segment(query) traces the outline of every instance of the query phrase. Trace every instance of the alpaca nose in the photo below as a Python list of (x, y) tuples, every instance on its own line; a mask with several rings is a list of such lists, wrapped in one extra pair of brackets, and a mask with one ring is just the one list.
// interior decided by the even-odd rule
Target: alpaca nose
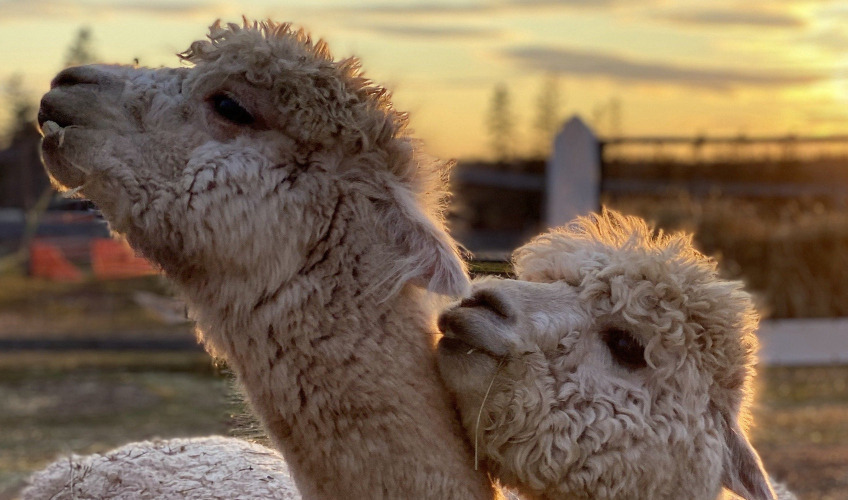
[(116, 76), (111, 74), (99, 66), (90, 65), (71, 67), (63, 70), (51, 81), (51, 89), (58, 87), (65, 87), (88, 84), (89, 85), (106, 86), (118, 82)]
[(475, 291), (470, 297), (464, 299), (460, 302), (459, 307), (468, 308), (477, 308), (488, 309), (504, 319), (514, 319), (515, 313), (513, 307), (503, 294), (493, 289), (484, 289)]
[(497, 316), (506, 320), (514, 320), (514, 312), (512, 307), (503, 295), (495, 290), (490, 289), (476, 290), (472, 295), (461, 300), (458, 306), (440, 314), (437, 320), (437, 327), (442, 334), (446, 333), (450, 326), (449, 323), (455, 315), (451, 313), (455, 310), (470, 309), (488, 310)]
[[(123, 112), (120, 103), (121, 95), (127, 82), (126, 71), (120, 65), (87, 65), (68, 68), (60, 72), (51, 82), (51, 90), (42, 97), (37, 118), (39, 126), (43, 127), (47, 121), (54, 121), (61, 127), (72, 125), (90, 125), (108, 117), (114, 118)], [(110, 106), (103, 105), (111, 102)]]
[(98, 80), (96, 71), (87, 66), (74, 66), (61, 71), (52, 81), (50, 87), (52, 89), (62, 86), (70, 86), (84, 84), (97, 84), (99, 80)]
[(438, 328), (444, 336), (440, 341), (440, 348), (466, 351), (475, 349), (496, 356), (503, 356), (508, 354), (513, 343), (511, 336), (513, 327), (514, 315), (505, 320), (503, 310), (505, 305), (492, 300), (495, 295), (487, 293), (476, 293), (458, 305), (442, 313), (438, 319)]
[(449, 321), (447, 313), (443, 313), (438, 316), (437, 322), (437, 327), (440, 333), (445, 334), (448, 328), (448, 321)]

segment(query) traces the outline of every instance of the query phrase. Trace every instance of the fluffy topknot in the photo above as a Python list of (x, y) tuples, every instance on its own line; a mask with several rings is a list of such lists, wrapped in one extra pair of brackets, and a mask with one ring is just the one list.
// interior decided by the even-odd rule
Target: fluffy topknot
[(666, 233), (652, 228), (641, 218), (626, 215), (604, 208), (601, 213), (579, 217), (569, 224), (555, 229), (536, 237), (513, 254), (514, 267), (519, 279), (538, 282), (564, 281), (577, 287), (590, 272), (601, 266), (607, 267), (615, 259), (630, 261), (638, 255), (649, 256), (651, 262), (664, 261), (677, 263), (688, 268), (690, 277), (694, 274), (702, 275), (698, 281), (713, 280), (717, 274), (716, 262), (702, 254), (693, 247), (691, 235), (684, 233)]
[(198, 40), (178, 56), (202, 70), (206, 67), (217, 76), (228, 78), (232, 76), (244, 78), (250, 85), (270, 90), (275, 97), (274, 108), (285, 132), (297, 142), (306, 154), (323, 145), (340, 143), (347, 167), (385, 170), (409, 187), (416, 198), (428, 211), (428, 215), (439, 221), (444, 221), (447, 178), (453, 162), (438, 161), (422, 152), (419, 142), (411, 137), (408, 127), (408, 114), (394, 109), (389, 90), (364, 77), (359, 59), (352, 57), (335, 60), (324, 40), (315, 41), (303, 28), (294, 28), (290, 23), (260, 22), (243, 19), (243, 24), (215, 22), (209, 29), (208, 40)]

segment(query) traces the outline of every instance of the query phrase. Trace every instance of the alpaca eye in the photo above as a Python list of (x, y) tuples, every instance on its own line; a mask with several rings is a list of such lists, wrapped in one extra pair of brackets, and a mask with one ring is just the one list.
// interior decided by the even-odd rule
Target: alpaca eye
[(602, 338), (616, 362), (625, 367), (631, 369), (645, 368), (647, 365), (644, 355), (644, 347), (640, 344), (638, 340), (625, 330), (617, 329), (608, 329), (602, 333)]
[(233, 98), (225, 94), (215, 94), (209, 99), (216, 113), (230, 122), (240, 125), (247, 125), (251, 124), (255, 121), (254, 117)]

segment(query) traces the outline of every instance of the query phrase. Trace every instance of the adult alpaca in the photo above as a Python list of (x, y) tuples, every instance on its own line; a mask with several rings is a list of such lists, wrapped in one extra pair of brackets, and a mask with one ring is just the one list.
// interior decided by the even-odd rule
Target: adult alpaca
[(50, 175), (59, 186), (76, 190), (97, 203), (112, 226), (177, 284), (198, 326), (198, 335), (208, 351), (227, 360), (277, 449), (281, 451), (304, 498), (491, 498), (495, 493), (484, 473), (473, 469), (470, 450), (436, 370), (433, 353), (434, 311), (424, 289), (451, 296), (464, 292), (468, 283), (454, 244), (442, 228), (443, 166), (421, 155), (405, 130), (406, 117), (392, 108), (388, 92), (362, 77), (356, 59), (333, 60), (324, 44), (285, 24), (245, 22), (244, 26), (213, 24), (208, 41), (197, 41), (181, 56), (194, 67), (156, 70), (123, 66), (84, 66), (61, 71), (40, 104), (39, 121), (45, 134), (41, 151)]
[(471, 296), (441, 315), (439, 324), (446, 336), (439, 342), (439, 365), (447, 385), (456, 395), (462, 419), (484, 465), (507, 486), (515, 487), (529, 499), (670, 499), (715, 500), (724, 488), (749, 500), (795, 498), (781, 485), (771, 486), (758, 456), (745, 435), (752, 392), (758, 318), (750, 297), (738, 283), (718, 278), (715, 262), (696, 251), (688, 234), (658, 235), (641, 220), (606, 211), (539, 236), (515, 252), (514, 263), (519, 280), (486, 280), (475, 283)]

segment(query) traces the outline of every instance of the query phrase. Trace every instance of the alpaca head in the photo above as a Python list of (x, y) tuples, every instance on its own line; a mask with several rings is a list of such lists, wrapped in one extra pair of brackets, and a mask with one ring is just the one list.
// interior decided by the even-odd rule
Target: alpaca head
[(444, 294), (463, 292), (467, 282), (454, 245), (442, 228), (441, 182), (445, 167), (420, 155), (405, 131), (406, 116), (393, 109), (387, 92), (364, 78), (355, 59), (333, 60), (325, 45), (286, 25), (245, 22), (244, 26), (213, 24), (207, 41), (196, 41), (181, 56), (188, 67), (154, 69), (112, 65), (95, 65), (70, 68), (58, 74), (42, 101), (38, 119), (44, 133), (42, 157), (56, 185), (76, 190), (96, 203), (117, 232), (125, 234), (133, 246), (174, 276), (228, 272), (258, 274), (280, 281), (310, 266), (317, 246), (353, 216), (368, 220), (369, 228), (345, 226), (375, 239), (375, 246), (401, 256), (385, 266), (386, 280), (397, 282), (416, 281)]
[(607, 211), (542, 235), (516, 251), (513, 259), (519, 280), (486, 279), (475, 283), (470, 296), (442, 314), (438, 324), (445, 335), (439, 343), (439, 367), (450, 390), (455, 394), (464, 426), (486, 466), (507, 485), (515, 487), (532, 498), (715, 498), (723, 485), (746, 498), (771, 498), (771, 491), (758, 458), (744, 434), (756, 343), (753, 332), (758, 321), (750, 298), (737, 283), (719, 279), (714, 262), (695, 251), (688, 235), (657, 235), (640, 220)]

